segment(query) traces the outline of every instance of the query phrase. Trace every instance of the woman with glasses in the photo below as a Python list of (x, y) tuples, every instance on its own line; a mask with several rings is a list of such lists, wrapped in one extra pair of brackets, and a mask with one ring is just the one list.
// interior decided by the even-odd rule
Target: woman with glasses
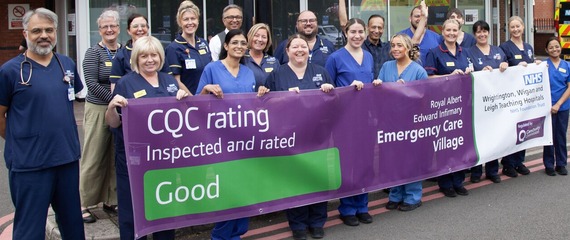
[[(224, 94), (233, 93), (241, 93), (254, 92), (255, 88), (255, 80), (253, 72), (247, 67), (241, 63), (247, 48), (247, 40), (245, 35), (240, 29), (235, 29), (229, 31), (226, 35), (222, 50), (220, 54), (220, 60), (211, 63), (206, 66), (200, 79), (200, 82), (197, 89), (197, 93), (206, 95), (211, 94), (218, 98), (222, 99)], [(249, 220), (246, 216), (246, 218), (235, 219), (216, 223), (214, 228), (211, 233), (211, 239), (215, 240), (238, 239), (247, 232)]]
[(191, 1), (183, 1), (178, 8), (177, 17), (177, 22), (181, 30), (174, 41), (170, 43), (166, 50), (167, 61), (174, 77), (186, 86), (191, 94), (196, 94), (197, 89), (200, 77), (205, 66), (212, 61), (210, 50), (206, 41), (195, 34), (199, 27), (200, 9)]
[(87, 93), (84, 114), (84, 144), (80, 166), (80, 190), (83, 219), (84, 223), (94, 223), (96, 219), (87, 208), (103, 201), (105, 209), (116, 212), (116, 186), (112, 134), (104, 119), (106, 107), (112, 98), (109, 79), (112, 61), (121, 45), (118, 41), (120, 16), (116, 10), (105, 10), (97, 20), (101, 41), (87, 49), (83, 63), (84, 77), (87, 87)]

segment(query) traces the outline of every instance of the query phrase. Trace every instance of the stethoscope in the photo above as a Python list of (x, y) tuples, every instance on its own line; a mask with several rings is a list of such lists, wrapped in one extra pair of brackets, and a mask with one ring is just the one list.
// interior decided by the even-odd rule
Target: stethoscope
[[(28, 82), (32, 79), (31, 78), (33, 71), (33, 67), (31, 62), (27, 59), (26, 52), (23, 53), (24, 59), (20, 65), (20, 76), (21, 80), (19, 84), (27, 86), (31, 86), (33, 85)], [(56, 53), (53, 53), (53, 54), (57, 61), (60, 66), (63, 76), (64, 74), (63, 82), (68, 84), (72, 84), (70, 82), (71, 78), (67, 75), (66, 74), (65, 70), (59, 58)], [(23, 71), (25, 63), (29, 65), (29, 73), (26, 81), (24, 81)]]

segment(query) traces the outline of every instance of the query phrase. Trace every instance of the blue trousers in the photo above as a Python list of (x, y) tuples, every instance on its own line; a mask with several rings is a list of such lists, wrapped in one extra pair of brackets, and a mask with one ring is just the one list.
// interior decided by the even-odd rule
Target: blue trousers
[[(486, 176), (497, 176), (498, 174), (499, 164), (498, 160), (495, 160), (485, 163), (485, 170)], [(472, 167), (471, 170), (471, 177), (481, 177), (482, 175), (483, 166), (481, 165), (477, 165), (479, 166)]]
[(422, 181), (415, 182), (406, 184), (400, 186), (392, 187), (390, 189), (389, 197), (389, 201), (394, 202), (403, 202), (407, 204), (416, 204), (420, 202), (422, 197)]
[(560, 111), (552, 115), (553, 145), (549, 146), (544, 146), (543, 153), (543, 161), (545, 168), (554, 168), (556, 163), (556, 166), (567, 166), (567, 149), (566, 145), (567, 141), (566, 136), (568, 126), (569, 110)]
[(509, 155), (502, 158), (501, 163), (503, 166), (503, 168), (515, 168), (520, 166), (523, 165), (523, 164), (525, 157), (526, 150), (522, 150), (522, 151), (517, 152)]
[[(131, 240), (135, 239), (134, 227), (133, 210), (132, 199), (126, 162), (126, 157), (123, 152), (122, 154), (115, 154), (116, 179), (117, 183), (117, 197), (119, 209), (118, 214), (120, 237), (121, 240)], [(174, 239), (175, 235), (175, 230), (167, 230), (165, 231), (153, 233), (153, 240), (161, 240)], [(146, 239), (145, 235), (139, 239)]]
[(242, 218), (226, 221), (216, 223), (213, 230), (211, 232), (211, 240), (239, 240), (241, 235), (245, 234), (248, 230), (249, 218)]
[(81, 211), (79, 192), (79, 162), (75, 161), (70, 163), (41, 170), (25, 172), (17, 172), (9, 171), (9, 182), (12, 200), (15, 207), (15, 213), (13, 225), (13, 239), (45, 239), (47, 213), (50, 203), (56, 215), (56, 219), (62, 239), (85, 239), (84, 228)]
[(291, 230), (293, 231), (300, 230), (305, 230), (308, 226), (313, 228), (318, 227), (323, 227), (326, 222), (327, 218), (327, 202), (322, 202), (290, 209), (286, 210), (288, 222)]
[(355, 215), (361, 213), (367, 213), (368, 211), (368, 193), (363, 193), (365, 194), (356, 195), (351, 197), (341, 198), (340, 200), (340, 204), (338, 208), (338, 210), (341, 216), (346, 216)]
[(465, 173), (463, 170), (459, 171), (448, 174), (438, 177), (438, 184), (440, 188), (456, 188), (461, 187), (463, 186), (463, 182), (465, 178)]

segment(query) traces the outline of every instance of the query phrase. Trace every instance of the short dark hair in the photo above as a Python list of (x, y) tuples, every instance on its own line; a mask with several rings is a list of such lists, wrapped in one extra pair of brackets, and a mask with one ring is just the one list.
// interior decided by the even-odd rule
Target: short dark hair
[(486, 21), (482, 20), (479, 20), (475, 22), (472, 28), (473, 29), (473, 33), (475, 33), (479, 30), (485, 30), (490, 31), (490, 27), (488, 23)]
[[(232, 29), (234, 30), (229, 30), (225, 37), (224, 42), (228, 46), (230, 42), (233, 37), (239, 35), (243, 35), (246, 40), (247, 40), (247, 37), (245, 33), (240, 29)], [(227, 56), (227, 50), (223, 47), (223, 43), (222, 45), (221, 52), (220, 51), (219, 59), (221, 60), (226, 58)]]
[(376, 18), (381, 18), (385, 24), (385, 22), (386, 22), (384, 17), (378, 14), (375, 14), (371, 15), (368, 19), (368, 24), (370, 23), (371, 19)]

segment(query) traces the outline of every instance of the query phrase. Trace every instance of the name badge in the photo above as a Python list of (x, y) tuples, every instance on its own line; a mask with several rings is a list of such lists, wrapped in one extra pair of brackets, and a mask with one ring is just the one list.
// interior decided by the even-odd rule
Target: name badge
[(139, 98), (147, 95), (146, 90), (142, 89), (144, 90), (141, 90), (137, 92), (134, 93), (134, 97), (137, 98)]
[(75, 99), (75, 92), (73, 86), (70, 84), (68, 84), (67, 93), (69, 102), (70, 101), (74, 101)]
[(112, 67), (112, 62), (110, 61), (106, 61), (105, 64), (106, 67)]
[(446, 62), (446, 66), (449, 67), (454, 67), (455, 65), (455, 63), (453, 62)]
[(514, 55), (515, 59), (522, 59), (522, 55), (515, 55), (515, 57)]
[(185, 61), (185, 65), (186, 69), (196, 69), (196, 60), (194, 59), (186, 59)]
[(202, 49), (201, 49), (198, 51), (200, 55), (203, 55), (207, 53), (206, 50)]
[(567, 72), (566, 69), (562, 68), (559, 68), (559, 71), (563, 73), (566, 73)]
[(295, 92), (299, 91), (299, 87), (292, 87), (287, 90), (289, 91), (295, 91)]
[(273, 68), (265, 68), (265, 72), (268, 73), (272, 72), (273, 70)]

